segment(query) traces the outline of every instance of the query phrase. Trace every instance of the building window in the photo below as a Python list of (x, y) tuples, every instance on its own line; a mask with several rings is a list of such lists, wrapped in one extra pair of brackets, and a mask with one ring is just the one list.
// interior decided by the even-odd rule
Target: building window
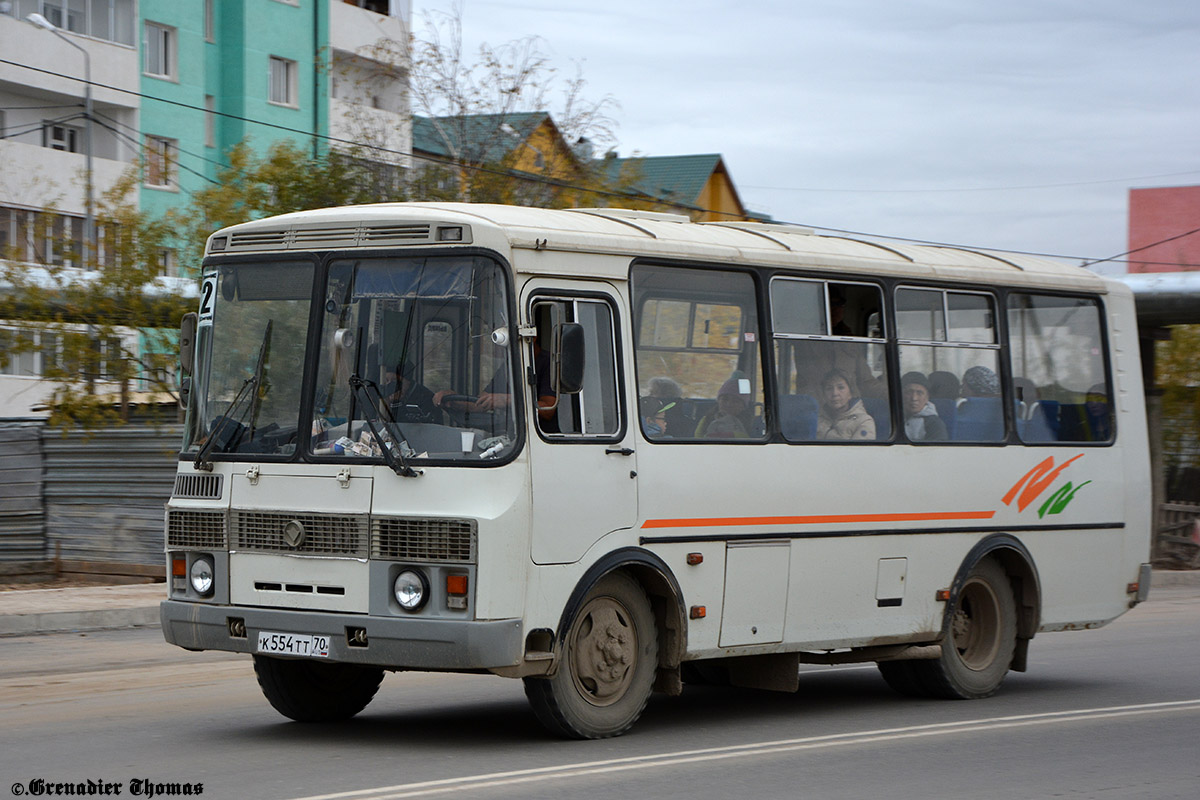
[(74, 126), (66, 125), (50, 122), (43, 122), (43, 146), (60, 151), (76, 153), (80, 151), (80, 147), (82, 140), (82, 133), (80, 129)]
[(204, 143), (206, 147), (216, 147), (215, 126), (215, 97), (211, 95), (206, 95), (204, 100), (205, 110), (204, 134), (205, 138)]
[(176, 272), (175, 267), (175, 251), (170, 248), (163, 248), (158, 251), (158, 275), (170, 277), (174, 276)]
[(174, 29), (151, 22), (145, 22), (143, 48), (144, 54), (144, 73), (151, 76), (169, 79), (173, 79), (175, 74), (176, 44), (176, 33)]
[(145, 185), (153, 187), (163, 188), (172, 187), (174, 184), (172, 179), (176, 157), (177, 144), (175, 140), (154, 136), (147, 136), (145, 150)]
[(274, 104), (293, 106), (298, 105), (297, 81), (297, 62), (273, 56), (270, 59), (269, 82), (269, 101)]
[(215, 42), (215, 21), (214, 0), (205, 0), (204, 5), (204, 16), (205, 40), (210, 43)]

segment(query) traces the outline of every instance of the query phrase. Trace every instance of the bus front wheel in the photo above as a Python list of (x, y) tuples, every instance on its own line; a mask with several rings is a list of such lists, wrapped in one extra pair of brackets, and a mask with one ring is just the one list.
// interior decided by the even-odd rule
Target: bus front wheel
[(906, 660), (879, 663), (879, 669), (890, 686), (903, 694), (954, 699), (976, 699), (990, 696), (998, 690), (1012, 662), (1016, 639), (1016, 605), (1012, 587), (1003, 568), (994, 560), (985, 560), (974, 566), (967, 575), (951, 613), (948, 634), (942, 645), (942, 656), (935, 660)]
[(553, 678), (524, 678), (526, 695), (539, 721), (552, 732), (569, 738), (588, 739), (605, 738), (620, 735), (631, 727), (643, 711), (652, 689), (657, 668), (658, 647), (655, 621), (645, 592), (631, 577), (618, 573), (611, 573), (603, 578), (588, 592), (566, 635), (558, 668)]
[(383, 677), (383, 669), (347, 663), (279, 659), (261, 655), (254, 655), (254, 668), (261, 689), (266, 698), (275, 709), (285, 716), (299, 722), (331, 722), (349, 719), (364, 709), (376, 694)]

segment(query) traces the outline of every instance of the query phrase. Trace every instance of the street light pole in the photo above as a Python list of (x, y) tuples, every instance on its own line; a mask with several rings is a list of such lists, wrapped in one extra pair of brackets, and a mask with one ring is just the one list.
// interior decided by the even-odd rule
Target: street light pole
[(84, 244), (84, 264), (89, 266), (91, 257), (98, 257), (96, 242), (96, 228), (94, 219), (92, 130), (93, 118), (92, 89), (89, 52), (81, 46), (62, 33), (60, 29), (39, 13), (31, 13), (25, 19), (32, 24), (51, 32), (83, 54), (84, 58), (85, 86), (85, 217)]

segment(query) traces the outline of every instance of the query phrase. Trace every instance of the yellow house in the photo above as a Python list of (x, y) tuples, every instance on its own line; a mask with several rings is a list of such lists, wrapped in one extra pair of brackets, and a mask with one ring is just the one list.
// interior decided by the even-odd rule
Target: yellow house
[(567, 196), (587, 180), (589, 164), (572, 150), (546, 112), (413, 118), (414, 199), (461, 200), (547, 206), (569, 202)]
[[(694, 221), (762, 220), (762, 216), (746, 211), (720, 154), (621, 158), (611, 157), (604, 159), (609, 176), (624, 175), (628, 188), (652, 203), (655, 210), (671, 211), (687, 215)], [(621, 205), (617, 201), (607, 205)]]

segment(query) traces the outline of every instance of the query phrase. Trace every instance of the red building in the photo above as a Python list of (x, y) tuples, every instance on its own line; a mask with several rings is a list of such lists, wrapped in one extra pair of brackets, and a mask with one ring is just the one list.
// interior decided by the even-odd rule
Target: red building
[(1133, 251), (1129, 256), (1128, 269), (1129, 273), (1195, 271), (1200, 271), (1200, 222), (1200, 186), (1130, 189), (1129, 209), (1128, 250)]

